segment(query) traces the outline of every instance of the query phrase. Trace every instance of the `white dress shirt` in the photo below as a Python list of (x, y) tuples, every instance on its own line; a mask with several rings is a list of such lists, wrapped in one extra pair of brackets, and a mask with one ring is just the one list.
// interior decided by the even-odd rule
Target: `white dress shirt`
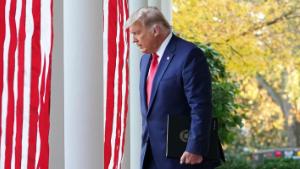
[(160, 46), (156, 53), (158, 56), (158, 65), (164, 53), (166, 48), (170, 41), (172, 37), (172, 32), (171, 30), (169, 34)]

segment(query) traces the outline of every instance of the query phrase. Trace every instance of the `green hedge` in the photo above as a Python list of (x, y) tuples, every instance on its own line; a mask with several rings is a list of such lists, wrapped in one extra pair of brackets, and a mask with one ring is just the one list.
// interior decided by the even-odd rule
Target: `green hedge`
[(239, 103), (237, 103), (236, 98), (239, 93), (239, 87), (238, 83), (231, 78), (231, 73), (227, 72), (225, 66), (225, 62), (222, 55), (210, 46), (200, 43), (196, 43), (198, 46), (204, 53), (207, 59), (212, 78), (212, 101), (213, 107), (212, 112), (214, 117), (218, 118), (219, 132), (219, 136), (222, 143), (228, 144), (232, 143), (235, 139), (238, 130), (242, 125), (242, 120), (246, 117), (237, 113), (237, 109), (244, 107)]
[(264, 163), (257, 166), (256, 169), (300, 169), (300, 160), (284, 159), (272, 159), (268, 160), (265, 160)]
[(277, 159), (270, 159), (264, 160), (264, 162), (260, 164), (255, 165), (254, 162), (250, 163), (252, 162), (242, 159), (230, 159), (225, 163), (216, 169), (300, 169), (300, 160), (299, 160), (276, 158)]
[(249, 160), (246, 160), (247, 156), (243, 154), (239, 154), (238, 156), (235, 156), (231, 154), (226, 154), (226, 162), (222, 164), (222, 165), (217, 168), (218, 169), (253, 169), (253, 168), (250, 163)]

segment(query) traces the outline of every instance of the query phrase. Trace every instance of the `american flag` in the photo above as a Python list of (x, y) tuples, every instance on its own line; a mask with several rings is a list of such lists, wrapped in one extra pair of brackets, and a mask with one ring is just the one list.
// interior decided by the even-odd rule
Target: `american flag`
[(129, 73), (128, 61), (129, 53), (129, 32), (123, 28), (128, 17), (128, 0), (103, 0), (103, 31), (103, 45), (104, 67), (104, 85), (105, 99), (104, 107), (105, 115), (104, 158), (104, 169), (117, 169), (121, 168), (121, 161), (123, 156), (125, 136), (126, 120), (128, 109), (128, 95)]
[(51, 61), (52, 44), (53, 39), (52, 18), (52, 0), (0, 0), (0, 97), (0, 169), (48, 169), (49, 149), (48, 141), (49, 129), (49, 124)]

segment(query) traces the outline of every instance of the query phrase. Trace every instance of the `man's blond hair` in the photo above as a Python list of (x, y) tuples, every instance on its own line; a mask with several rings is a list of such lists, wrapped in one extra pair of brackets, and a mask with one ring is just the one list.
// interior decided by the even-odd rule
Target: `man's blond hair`
[(132, 14), (128, 19), (125, 25), (125, 28), (128, 28), (135, 23), (138, 22), (142, 23), (144, 26), (149, 27), (155, 24), (160, 24), (164, 27), (170, 30), (171, 28), (171, 26), (170, 25), (161, 12), (157, 7), (144, 7), (142, 8), (141, 8)]

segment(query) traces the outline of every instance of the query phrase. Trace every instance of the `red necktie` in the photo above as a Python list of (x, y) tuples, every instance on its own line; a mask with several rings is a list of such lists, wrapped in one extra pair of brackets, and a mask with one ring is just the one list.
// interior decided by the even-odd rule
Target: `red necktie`
[(158, 66), (158, 56), (155, 52), (153, 55), (152, 53), (152, 58), (151, 63), (148, 74), (147, 85), (147, 103), (149, 106), (150, 101), (152, 86), (153, 80), (155, 76), (156, 71)]

